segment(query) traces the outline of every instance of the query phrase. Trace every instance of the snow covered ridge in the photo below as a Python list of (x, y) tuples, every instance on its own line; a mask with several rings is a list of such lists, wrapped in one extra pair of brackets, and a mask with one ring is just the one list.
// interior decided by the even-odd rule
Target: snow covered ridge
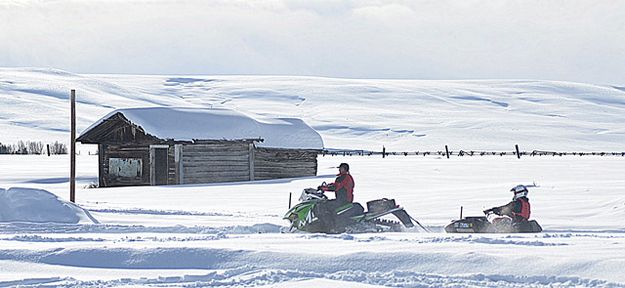
[(145, 133), (164, 140), (171, 139), (181, 141), (190, 141), (195, 139), (206, 140), (229, 140), (260, 139), (264, 140), (255, 144), (260, 147), (292, 149), (323, 149), (323, 142), (320, 135), (300, 119), (288, 118), (267, 118), (258, 120), (239, 112), (228, 109), (218, 108), (146, 107), (142, 108), (118, 109), (111, 112), (83, 131), (82, 135), (86, 134), (94, 128), (114, 115), (118, 113), (122, 114), (127, 120), (143, 129)]
[(0, 134), (0, 143), (14, 143), (20, 140), (67, 141), (68, 125), (68, 99), (70, 89), (77, 89), (77, 126), (79, 132), (113, 110), (135, 107), (221, 107), (244, 113), (257, 119), (261, 116), (269, 118), (295, 118), (303, 120), (321, 135), (326, 148), (379, 150), (384, 144), (388, 151), (436, 151), (447, 145), (453, 150), (511, 151), (516, 143), (522, 150), (569, 151), (622, 151), (625, 140), (625, 88), (557, 81), (525, 80), (489, 80), (455, 81), (341, 79), (315, 77), (267, 76), (194, 76), (80, 75), (52, 69), (24, 68), (0, 68), (0, 131), (12, 131)]
[(75, 224), (80, 223), (99, 223), (96, 219), (91, 216), (89, 212), (72, 203), (62, 200), (55, 195), (45, 190), (28, 188), (14, 188), (6, 190), (0, 187), (0, 222), (20, 222), (61, 223)]

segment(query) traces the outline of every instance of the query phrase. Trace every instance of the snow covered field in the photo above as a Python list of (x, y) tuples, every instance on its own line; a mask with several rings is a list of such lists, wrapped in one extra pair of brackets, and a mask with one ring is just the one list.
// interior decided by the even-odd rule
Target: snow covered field
[[(185, 286), (352, 287), (390, 286), (399, 287), (577, 287), (582, 286), (625, 287), (625, 275), (622, 271), (625, 260), (625, 180), (622, 176), (625, 166), (623, 158), (567, 157), (561, 158), (543, 157), (522, 159), (499, 157), (446, 159), (397, 156), (385, 159), (353, 156), (320, 158), (320, 176), (306, 179), (261, 181), (248, 183), (91, 189), (77, 190), (77, 204), (87, 209), (101, 224), (0, 223), (0, 286), (20, 285), (81, 286)], [(287, 223), (280, 218), (287, 208), (289, 191), (296, 197), (301, 189), (332, 179), (336, 164), (345, 160), (351, 164), (356, 183), (356, 201), (362, 201), (382, 197), (393, 197), (433, 233), (424, 233), (416, 229), (400, 233), (330, 235), (280, 232)], [(442, 227), (458, 216), (459, 205), (465, 206), (465, 215), (479, 215), (482, 209), (507, 202), (510, 197), (508, 190), (513, 184), (534, 182), (541, 186), (530, 190), (534, 217), (544, 226), (544, 233), (527, 235), (455, 235), (442, 233)], [(62, 169), (68, 161), (66, 157), (24, 156), (0, 156), (0, 171), (11, 171), (0, 176), (3, 188), (22, 186), (44, 188), (66, 199), (68, 184)], [(97, 156), (80, 156), (79, 161), (79, 188), (96, 180)]]
[[(446, 159), (438, 157), (393, 156), (385, 159), (371, 156), (320, 157), (318, 177), (221, 184), (90, 189), (82, 188), (97, 181), (97, 157), (86, 155), (87, 145), (78, 160), (77, 204), (100, 223), (66, 223), (0, 222), (0, 286), (99, 287), (115, 286), (220, 287), (578, 287), (625, 287), (625, 157), (610, 157), (470, 157)], [(322, 135), (326, 148), (379, 149), (416, 151), (439, 150), (446, 144), (455, 150), (488, 149), (511, 151), (516, 143), (524, 150), (625, 151), (625, 93), (622, 88), (565, 82), (524, 80), (428, 81), (356, 80), (307, 77), (80, 75), (57, 70), (0, 68), (0, 143), (12, 143), (19, 140), (65, 141), (68, 137), (68, 90), (77, 88), (79, 132), (115, 108), (152, 106), (223, 107), (261, 116), (302, 118)], [(432, 232), (428, 233), (415, 229), (399, 233), (329, 235), (281, 232), (288, 223), (280, 218), (287, 210), (289, 191), (295, 201), (302, 189), (333, 180), (339, 162), (349, 162), (356, 182), (355, 199), (360, 202), (383, 197), (393, 198)], [(533, 216), (544, 228), (543, 234), (496, 234), (453, 235), (443, 233), (443, 226), (458, 217), (460, 205), (466, 215), (479, 215), (483, 209), (509, 202), (513, 185), (538, 183), (539, 187), (529, 189)], [(45, 189), (64, 199), (68, 199), (68, 157), (0, 155), (0, 189), (19, 187)]]

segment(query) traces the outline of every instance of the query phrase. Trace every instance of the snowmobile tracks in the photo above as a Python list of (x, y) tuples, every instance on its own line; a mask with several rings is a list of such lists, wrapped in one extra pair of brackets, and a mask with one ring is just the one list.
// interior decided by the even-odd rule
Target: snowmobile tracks
[(375, 219), (374, 222), (377, 225), (385, 226), (390, 228), (392, 232), (400, 232), (404, 229), (403, 228), (402, 224), (398, 221), (389, 220), (385, 219)]

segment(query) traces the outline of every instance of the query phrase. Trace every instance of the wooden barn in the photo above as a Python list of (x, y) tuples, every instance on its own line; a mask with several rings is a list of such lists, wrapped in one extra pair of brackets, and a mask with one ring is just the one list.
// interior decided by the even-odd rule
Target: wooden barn
[(99, 154), (99, 187), (142, 185), (163, 185), (243, 181), (312, 176), (317, 174), (317, 155), (324, 148), (320, 135), (300, 119), (288, 118), (255, 119), (244, 114), (227, 109), (154, 107), (144, 108), (118, 109), (110, 113), (86, 129), (76, 140), (84, 144), (98, 144)]

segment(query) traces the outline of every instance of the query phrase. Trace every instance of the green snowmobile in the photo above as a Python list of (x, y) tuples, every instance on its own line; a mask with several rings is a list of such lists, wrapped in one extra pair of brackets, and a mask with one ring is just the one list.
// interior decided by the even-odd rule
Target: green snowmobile
[[(323, 191), (312, 188), (305, 188), (299, 198), (300, 203), (291, 208), (285, 215), (283, 219), (289, 220), (291, 224), (290, 231), (298, 230), (307, 232), (336, 233), (380, 232), (387, 231), (402, 231), (404, 227), (409, 228), (414, 226), (412, 219), (404, 209), (395, 203), (394, 199), (389, 199), (383, 198), (367, 202), (367, 211), (365, 211), (362, 205), (358, 203), (347, 203), (336, 208), (332, 200), (329, 200)], [(391, 214), (400, 220), (399, 222), (380, 218)]]

